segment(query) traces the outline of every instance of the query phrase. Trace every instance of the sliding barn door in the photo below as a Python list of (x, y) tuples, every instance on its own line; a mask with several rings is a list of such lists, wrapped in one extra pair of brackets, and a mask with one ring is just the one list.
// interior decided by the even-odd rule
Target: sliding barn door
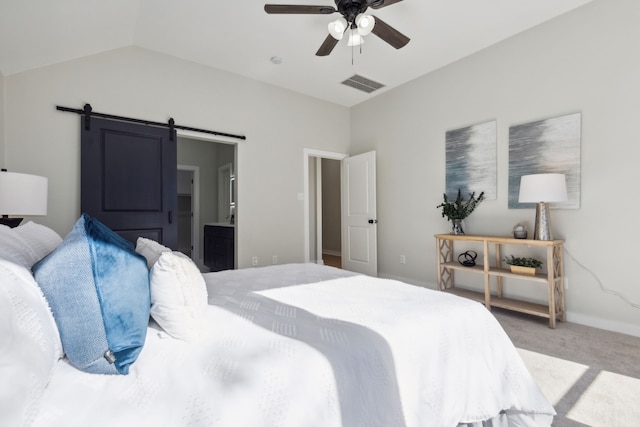
[(86, 130), (83, 119), (81, 134), (81, 211), (95, 217), (129, 241), (135, 243), (139, 236), (153, 239), (173, 249), (177, 249), (177, 139), (175, 131), (163, 128), (91, 117), (90, 128)]

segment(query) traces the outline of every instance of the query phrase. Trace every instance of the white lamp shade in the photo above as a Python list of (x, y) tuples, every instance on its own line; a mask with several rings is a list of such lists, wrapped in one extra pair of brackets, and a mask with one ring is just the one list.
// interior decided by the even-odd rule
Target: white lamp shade
[(356, 18), (356, 24), (358, 33), (362, 36), (365, 36), (371, 33), (375, 25), (375, 19), (372, 15), (360, 14)]
[(347, 28), (347, 22), (344, 18), (340, 18), (334, 21), (333, 21), (328, 24), (328, 30), (330, 34), (334, 39), (339, 40), (343, 38), (344, 33)]
[(520, 185), (519, 198), (519, 203), (559, 202), (563, 202), (567, 201), (566, 181), (564, 174), (551, 173), (547, 174), (539, 174), (525, 175), (521, 177)]
[(1, 171), (0, 174), (0, 215), (47, 215), (47, 203), (48, 179), (44, 177), (34, 175)]

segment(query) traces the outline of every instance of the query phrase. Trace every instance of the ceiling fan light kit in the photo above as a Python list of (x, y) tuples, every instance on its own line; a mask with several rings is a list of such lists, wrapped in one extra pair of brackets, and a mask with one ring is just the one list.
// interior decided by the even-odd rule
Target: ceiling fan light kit
[(267, 14), (325, 14), (340, 13), (342, 17), (328, 24), (328, 30), (329, 34), (316, 53), (317, 57), (329, 55), (348, 29), (352, 29), (348, 41), (348, 46), (358, 46), (365, 42), (362, 37), (372, 32), (387, 43), (397, 49), (404, 47), (410, 40), (409, 38), (380, 19), (366, 13), (368, 8), (379, 9), (397, 3), (403, 0), (335, 0), (336, 8), (328, 6), (294, 5), (282, 5), (266, 4), (264, 8)]
[(365, 36), (371, 33), (374, 27), (375, 23), (375, 19), (373, 16), (362, 13), (356, 17), (356, 24), (359, 35)]
[(364, 39), (361, 35), (357, 33), (351, 32), (349, 36), (348, 43), (347, 45), (350, 47), (354, 46), (358, 46), (364, 44), (365, 40)]
[(334, 39), (338, 40), (342, 40), (345, 31), (346, 31), (348, 24), (344, 18), (340, 18), (328, 24), (328, 29), (330, 34)]

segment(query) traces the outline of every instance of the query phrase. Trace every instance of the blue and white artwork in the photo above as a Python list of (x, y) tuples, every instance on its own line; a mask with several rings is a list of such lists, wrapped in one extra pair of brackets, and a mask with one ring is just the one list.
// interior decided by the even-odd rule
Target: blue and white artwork
[(448, 198), (455, 200), (459, 188), (465, 200), (469, 193), (475, 192), (476, 197), (483, 191), (487, 200), (495, 200), (497, 196), (496, 134), (496, 120), (446, 132), (446, 193)]
[(509, 194), (508, 205), (509, 209), (518, 208), (535, 208), (535, 203), (518, 203), (520, 179), (523, 175), (546, 173), (560, 173), (565, 174), (566, 178), (568, 201), (563, 203), (552, 203), (552, 207), (558, 208), (577, 209), (580, 205), (580, 170), (581, 148), (581, 113), (577, 113), (558, 117), (509, 127)]

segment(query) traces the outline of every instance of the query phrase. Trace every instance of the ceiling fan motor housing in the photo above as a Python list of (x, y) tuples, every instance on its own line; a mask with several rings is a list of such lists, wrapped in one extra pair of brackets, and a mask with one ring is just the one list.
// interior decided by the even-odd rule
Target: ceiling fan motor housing
[(366, 0), (335, 0), (338, 12), (341, 13), (348, 23), (353, 24), (357, 15), (366, 11), (369, 6)]

